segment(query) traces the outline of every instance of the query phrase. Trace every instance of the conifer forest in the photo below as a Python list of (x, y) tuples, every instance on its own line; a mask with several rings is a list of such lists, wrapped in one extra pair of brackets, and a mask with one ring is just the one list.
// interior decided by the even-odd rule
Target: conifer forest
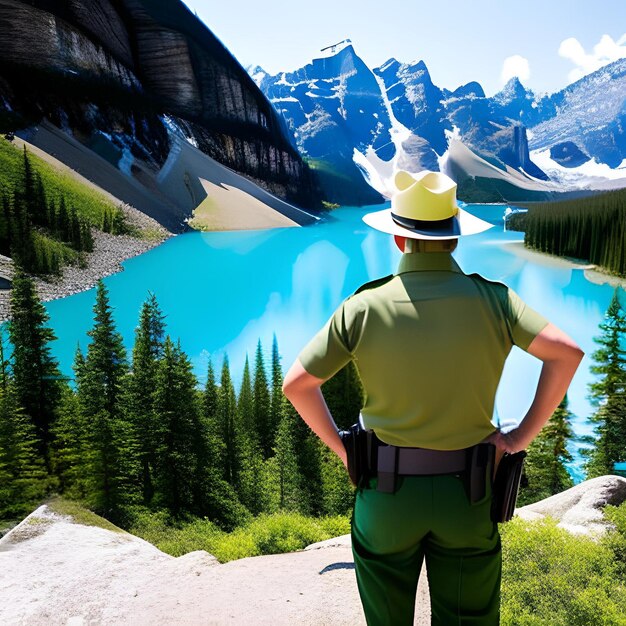
[(587, 197), (564, 201), (533, 204), (523, 217), (518, 228), (525, 231), (525, 242), (528, 247), (543, 252), (586, 260), (603, 268), (610, 273), (626, 277), (626, 189), (619, 189)]
[[(123, 526), (134, 507), (168, 512), (174, 518), (190, 515), (210, 519), (225, 529), (232, 529), (253, 515), (286, 510), (307, 515), (347, 514), (352, 505), (352, 489), (342, 463), (322, 445), (297, 416), (282, 394), (282, 368), (278, 344), (275, 338), (268, 356), (260, 342), (245, 363), (239, 390), (234, 388), (227, 355), (219, 365), (209, 362), (206, 383), (201, 389), (182, 346), (168, 335), (157, 299), (151, 294), (141, 308), (132, 351), (127, 354), (114, 324), (105, 285), (98, 283), (89, 346), (76, 348), (72, 378), (62, 376), (48, 346), (54, 335), (46, 325), (47, 315), (28, 276), (20, 272), (14, 279), (8, 335), (12, 356), (2, 353), (0, 400), (0, 517), (22, 516), (50, 493), (60, 493), (84, 503), (94, 511)], [(346, 427), (357, 419), (362, 394), (356, 371), (350, 366), (325, 385), (324, 392), (339, 427)]]
[[(123, 527), (129, 525), (136, 510), (166, 513), (172, 519), (204, 518), (229, 531), (260, 514), (287, 511), (309, 516), (350, 515), (354, 492), (341, 461), (314, 436), (282, 395), (283, 370), (276, 338), (267, 353), (260, 341), (244, 365), (239, 388), (235, 389), (227, 355), (220, 364), (209, 360), (206, 383), (200, 387), (181, 344), (168, 335), (164, 315), (153, 293), (142, 304), (131, 352), (127, 353), (115, 325), (104, 282), (97, 285), (89, 345), (77, 347), (71, 378), (62, 375), (49, 347), (54, 335), (31, 278), (19, 270), (14, 279), (11, 301), (12, 314), (0, 350), (0, 518), (20, 518), (45, 498), (58, 493), (80, 502)], [(589, 440), (586, 467), (589, 477), (612, 473), (614, 463), (626, 459), (626, 350), (626, 315), (616, 292), (596, 338), (598, 349), (593, 355), (597, 382), (589, 389), (598, 408), (592, 417), (597, 437)], [(566, 397), (548, 424), (530, 446), (520, 504), (536, 501), (572, 486), (565, 464), (572, 458), (566, 447), (573, 437)], [(339, 429), (356, 422), (363, 398), (357, 370), (351, 364), (324, 385), (323, 392)]]

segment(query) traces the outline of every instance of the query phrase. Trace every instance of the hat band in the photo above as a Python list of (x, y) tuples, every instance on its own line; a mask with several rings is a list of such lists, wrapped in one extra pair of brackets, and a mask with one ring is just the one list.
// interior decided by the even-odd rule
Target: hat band
[(405, 217), (399, 216), (391, 212), (391, 217), (396, 224), (409, 230), (422, 231), (448, 231), (454, 226), (455, 222), (455, 216), (454, 216), (440, 220), (418, 220)]

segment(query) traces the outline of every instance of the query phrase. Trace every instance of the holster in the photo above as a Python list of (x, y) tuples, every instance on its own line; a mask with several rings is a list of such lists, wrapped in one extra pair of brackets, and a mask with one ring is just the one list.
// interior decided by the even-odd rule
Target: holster
[(347, 453), (348, 471), (352, 484), (356, 487), (360, 486), (372, 476), (376, 474), (378, 440), (373, 431), (364, 429), (359, 421), (348, 429), (340, 431), (339, 434)]
[(505, 522), (510, 521), (513, 516), (521, 479), (524, 459), (527, 455), (526, 451), (520, 451), (513, 454), (505, 453), (500, 461), (494, 481), (493, 488), (493, 494), (491, 514), (492, 521), (497, 522)]

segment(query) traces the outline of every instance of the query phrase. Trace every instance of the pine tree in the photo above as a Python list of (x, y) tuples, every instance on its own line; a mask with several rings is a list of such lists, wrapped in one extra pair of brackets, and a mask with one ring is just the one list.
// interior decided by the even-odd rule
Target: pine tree
[(273, 337), (272, 348), (271, 371), (271, 386), (270, 409), (268, 424), (268, 433), (269, 439), (274, 441), (279, 424), (282, 419), (286, 400), (282, 391), (283, 377), (280, 355), (276, 336), (274, 333)]
[(91, 338), (80, 377), (78, 397), (81, 414), (86, 422), (87, 453), (89, 484), (89, 502), (98, 513), (115, 518), (126, 503), (134, 501), (134, 495), (129, 488), (123, 467), (133, 462), (134, 450), (127, 447), (128, 427), (122, 421), (120, 402), (123, 382), (127, 372), (126, 356), (121, 336), (116, 330), (106, 288), (100, 280), (97, 285), (96, 300), (94, 307), (94, 327), (87, 333)]
[(124, 401), (124, 406), (128, 421), (132, 422), (137, 443), (138, 459), (140, 466), (139, 482), (144, 504), (149, 504), (154, 493), (152, 475), (157, 456), (156, 448), (157, 444), (154, 437), (155, 429), (154, 395), (153, 388), (159, 362), (163, 355), (164, 347), (164, 318), (154, 294), (151, 292), (141, 308), (139, 324), (136, 329), (132, 357), (132, 372), (128, 379)]
[(17, 402), (31, 420), (35, 428), (35, 434), (39, 441), (39, 450), (49, 468), (48, 449), (51, 439), (50, 428), (55, 418), (55, 408), (60, 396), (60, 373), (57, 360), (52, 357), (49, 343), (56, 339), (53, 330), (46, 325), (49, 319), (46, 309), (39, 300), (32, 279), (18, 269), (14, 275), (10, 301), (11, 305), (11, 320), (9, 324), (9, 337), (13, 346), (12, 369)]
[(209, 420), (214, 420), (217, 412), (218, 400), (218, 388), (216, 383), (215, 374), (211, 359), (209, 359), (207, 371), (207, 381), (204, 392), (203, 403), (203, 407), (204, 413)]
[(559, 406), (538, 435), (529, 446), (528, 453), (524, 466), (524, 471), (527, 481), (527, 485), (521, 489), (519, 499), (520, 506), (532, 503), (549, 497), (573, 486), (573, 481), (566, 470), (565, 463), (572, 460), (572, 456), (566, 447), (573, 435), (571, 424), (571, 415), (566, 395)]
[(33, 169), (32, 164), (25, 145), (24, 144), (23, 155), (23, 168), (20, 195), (22, 196), (27, 215), (29, 216), (31, 220), (36, 221), (36, 216), (38, 212), (37, 201), (37, 185), (36, 174)]
[(209, 359), (206, 385), (200, 396), (201, 415), (200, 420), (201, 434), (196, 440), (198, 459), (197, 479), (194, 490), (194, 514), (213, 520), (226, 530), (231, 530), (249, 519), (249, 513), (239, 500), (234, 488), (224, 480), (225, 471), (224, 467), (225, 445), (219, 433), (218, 423), (219, 407), (219, 389), (215, 380), (215, 375), (211, 360)]
[(196, 381), (188, 358), (178, 345), (174, 345), (168, 335), (163, 346), (163, 355), (157, 366), (154, 395), (155, 425), (157, 440), (154, 481), (156, 486), (155, 501), (166, 508), (174, 515), (179, 515), (183, 512), (192, 510), (194, 505), (194, 480), (197, 474), (198, 464), (196, 443), (201, 434), (199, 430), (198, 408), (195, 391)]
[(240, 444), (240, 471), (238, 485), (238, 493), (243, 504), (255, 515), (263, 511), (267, 505), (267, 494), (263, 471), (263, 456), (260, 448), (258, 432), (254, 420), (254, 401), (248, 356), (246, 356), (237, 407), (237, 428)]
[(254, 418), (254, 397), (251, 379), (248, 355), (246, 355), (242, 377), (242, 381), (237, 404), (238, 426), (246, 435), (246, 437), (255, 440), (259, 439)]
[(59, 478), (59, 491), (75, 499), (85, 499), (88, 495), (88, 487), (89, 481), (85, 480), (90, 470), (90, 465), (87, 461), (90, 453), (87, 447), (86, 419), (80, 410), (77, 395), (67, 385), (62, 392), (57, 410), (58, 418), (53, 427), (54, 439), (51, 448), (51, 457), (54, 474)]
[(15, 191), (13, 198), (13, 203), (11, 232), (12, 236), (11, 243), (11, 256), (16, 263), (22, 268), (27, 271), (33, 271), (36, 267), (36, 261), (35, 250), (31, 225), (31, 220), (27, 209), (27, 205), (23, 194)]
[(253, 385), (254, 397), (254, 421), (258, 428), (260, 446), (265, 459), (271, 457), (274, 442), (274, 438), (270, 424), (270, 417), (271, 403), (261, 343), (260, 338), (256, 347), (255, 361), (255, 368)]
[(278, 509), (305, 513), (309, 513), (309, 504), (306, 500), (306, 495), (303, 489), (303, 478), (299, 469), (293, 433), (293, 417), (285, 415), (279, 425), (274, 448), (274, 455), (270, 462), (274, 473), (273, 490)]
[(220, 384), (218, 395), (217, 420), (218, 435), (223, 443), (223, 478), (231, 485), (236, 488), (238, 483), (240, 468), (240, 454), (239, 435), (237, 431), (237, 411), (236, 398), (230, 372), (228, 356), (224, 355)]
[[(317, 438), (303, 421), (297, 417), (292, 408), (286, 409), (294, 418), (293, 422), (295, 445), (300, 471), (304, 479), (303, 483), (310, 514), (319, 514), (329, 509), (341, 510), (340, 501), (344, 494), (350, 494), (349, 485), (346, 481), (345, 470), (338, 459), (334, 459), (332, 453), (320, 452)], [(350, 363), (322, 386), (323, 394), (333, 418), (340, 429), (347, 428), (358, 420), (362, 404), (362, 386), (354, 363)], [(351, 495), (345, 504), (345, 508), (351, 506), (352, 500)]]
[(594, 447), (589, 451), (586, 466), (588, 477), (599, 476), (614, 473), (614, 462), (626, 461), (626, 351), (623, 347), (626, 337), (626, 315), (620, 304), (616, 288), (603, 322), (599, 326), (601, 334), (593, 340), (600, 346), (592, 355), (595, 363), (590, 370), (601, 377), (590, 386), (590, 399), (597, 408), (590, 420), (596, 424), (595, 431), (597, 437)]
[(11, 384), (4, 389), (0, 389), (0, 519), (22, 515), (46, 495), (49, 483), (48, 475), (43, 462), (38, 452), (38, 443), (33, 426), (18, 405), (18, 398)]

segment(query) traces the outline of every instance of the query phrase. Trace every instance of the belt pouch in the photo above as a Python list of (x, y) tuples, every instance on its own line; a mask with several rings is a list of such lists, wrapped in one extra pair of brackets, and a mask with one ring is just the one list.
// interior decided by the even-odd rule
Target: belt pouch
[(377, 453), (378, 455), (378, 472), (377, 491), (387, 493), (394, 493), (396, 489), (396, 484), (398, 464), (398, 447), (391, 445), (383, 445), (378, 447)]
[(493, 490), (494, 494), (491, 513), (492, 521), (497, 522), (504, 522), (509, 521), (513, 516), (518, 493), (521, 479), (524, 459), (527, 455), (526, 451), (520, 451), (513, 454), (505, 453), (499, 463), (494, 482)]
[(491, 478), (492, 470), (495, 460), (495, 445), (490, 443), (479, 444), (467, 449), (467, 468), (463, 478), (469, 502), (473, 504), (483, 499), (487, 494), (486, 490), (487, 486), (487, 477)]

